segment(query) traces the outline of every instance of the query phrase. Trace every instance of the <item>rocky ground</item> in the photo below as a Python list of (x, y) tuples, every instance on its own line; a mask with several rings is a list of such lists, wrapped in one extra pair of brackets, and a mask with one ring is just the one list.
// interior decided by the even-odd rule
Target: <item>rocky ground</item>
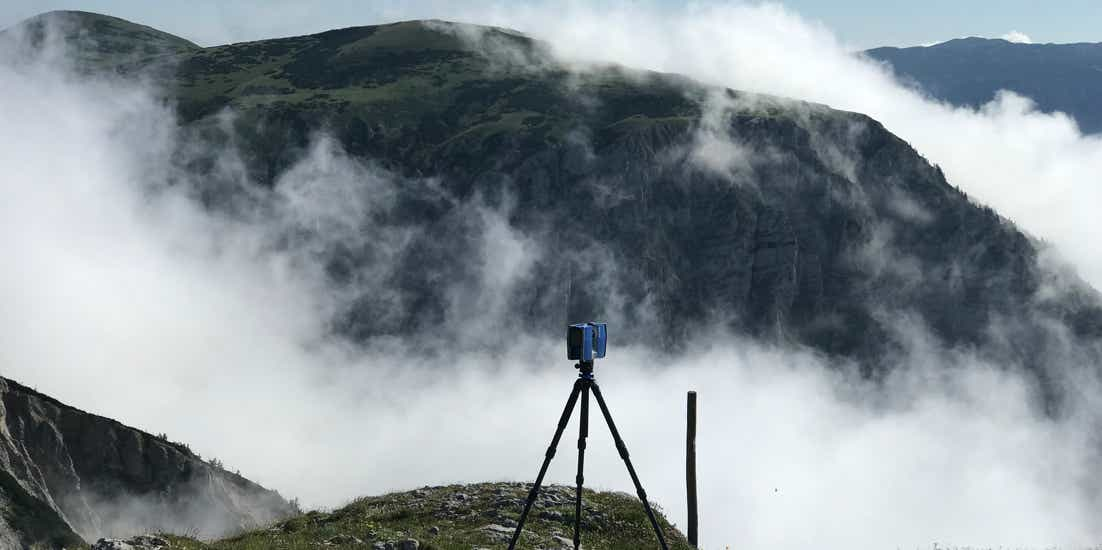
[[(515, 527), (527, 493), (528, 485), (519, 483), (484, 483), (421, 488), (413, 491), (363, 498), (332, 512), (311, 512), (266, 528), (219, 541), (207, 542), (177, 536), (144, 537), (127, 540), (100, 540), (92, 550), (248, 550), (257, 549), (362, 548), (376, 550), (465, 550), (505, 548)], [(642, 507), (635, 497), (622, 493), (599, 493), (586, 490), (583, 495), (583, 548), (622, 550), (658, 547)], [(553, 485), (542, 492), (525, 526), (519, 548), (553, 550), (572, 547), (573, 519), (573, 488)], [(668, 523), (658, 511), (671, 549), (689, 549), (686, 538)]]

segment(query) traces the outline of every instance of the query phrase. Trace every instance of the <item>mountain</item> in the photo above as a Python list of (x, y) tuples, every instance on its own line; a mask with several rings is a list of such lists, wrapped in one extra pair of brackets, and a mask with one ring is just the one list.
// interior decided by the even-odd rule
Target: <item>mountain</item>
[[(292, 227), (280, 242), (304, 243), (348, 304), (333, 315), (331, 330), (356, 342), (397, 334), (462, 339), (453, 327), (488, 315), (488, 299), (503, 303), (495, 323), (557, 336), (568, 319), (611, 318), (621, 340), (647, 341), (675, 348), (702, 325), (719, 322), (732, 330), (858, 362), (870, 373), (883, 369), (906, 345), (899, 319), (918, 320), (949, 347), (975, 349), (997, 361), (1025, 366), (1043, 374), (1071, 337), (1090, 342), (1102, 335), (1102, 311), (1098, 294), (1075, 277), (1039, 268), (1041, 245), (990, 209), (973, 202), (906, 142), (866, 115), (790, 100), (710, 87), (679, 76), (608, 65), (566, 66), (550, 56), (546, 45), (510, 30), (436, 21), (412, 21), (198, 49), (188, 48), (137, 63), (129, 52), (142, 49), (148, 32), (133, 32), (109, 63), (124, 75), (154, 75), (163, 99), (176, 107), (183, 137), (173, 161), (197, 200), (215, 212), (244, 217), (264, 211), (256, 190), (279, 191), (282, 176), (309, 157), (320, 136), (330, 136), (342, 153), (393, 183), (370, 191), (373, 205), (348, 235), (329, 236), (314, 223)], [(535, 244), (538, 254), (507, 288), (487, 287), (484, 209), (503, 213), (508, 230)], [(89, 41), (71, 44), (81, 57)], [(156, 34), (155, 43), (180, 43)]]
[(48, 548), (71, 547), (109, 534), (142, 532), (151, 528), (219, 535), (261, 525), (292, 514), (295, 509), (276, 493), (202, 460), (185, 446), (123, 425), (115, 421), (78, 410), (8, 379), (0, 379), (0, 548), (22, 548), (38, 545)]
[[(483, 483), (440, 487), (427, 487), (413, 491), (363, 498), (330, 513), (313, 512), (277, 524), (270, 528), (207, 544), (180, 537), (165, 537), (172, 547), (184, 550), (241, 550), (263, 548), (309, 549), (321, 546), (337, 548), (428, 549), (505, 548), (526, 497), (528, 486), (516, 483)], [(657, 547), (653, 531), (637, 498), (623, 493), (600, 493), (586, 490), (583, 494), (583, 547), (622, 550)], [(525, 526), (518, 548), (573, 549), (574, 488), (551, 486), (542, 491)], [(658, 514), (670, 549), (690, 549), (687, 539)]]
[(199, 50), (199, 46), (182, 38), (148, 27), (110, 16), (87, 12), (73, 11), (61, 11), (45, 13), (27, 20), (7, 31), (21, 33), (26, 44), (33, 48), (42, 48), (52, 44), (66, 45), (74, 55), (73, 64), (84, 71), (110, 70), (129, 63), (143, 64), (164, 56)]
[(912, 82), (933, 97), (956, 105), (976, 107), (989, 102), (999, 90), (1009, 90), (1033, 99), (1041, 110), (1047, 112), (1060, 111), (1068, 114), (1076, 120), (1084, 133), (1102, 133), (1102, 105), (1097, 99), (1102, 96), (1102, 43), (1050, 44), (1034, 44), (1014, 43), (999, 39), (973, 38), (953, 40), (931, 46), (902, 48), (886, 47), (865, 51), (865, 55), (890, 64), (898, 75)]

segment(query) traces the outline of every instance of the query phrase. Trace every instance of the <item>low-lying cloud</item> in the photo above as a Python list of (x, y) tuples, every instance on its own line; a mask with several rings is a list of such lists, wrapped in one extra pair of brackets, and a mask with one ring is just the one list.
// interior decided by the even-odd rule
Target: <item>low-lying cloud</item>
[[(274, 193), (246, 202), (248, 216), (232, 216), (203, 208), (188, 191), (196, 186), (171, 158), (183, 139), (170, 112), (144, 86), (78, 77), (50, 62), (0, 66), (0, 194), (0, 254), (0, 368), (8, 375), (73, 404), (177, 439), (310, 506), (334, 506), (361, 494), (446, 482), (533, 478), (574, 375), (559, 342), (513, 333), (496, 323), (494, 302), (541, 254), (539, 242), (512, 229), (502, 208), (468, 203), (481, 249), (475, 286), (453, 297), (459, 341), (493, 335), (494, 345), (466, 345), (446, 355), (418, 353), (410, 341), (383, 338), (355, 348), (329, 333), (331, 314), (348, 295), (312, 262), (318, 248), (371, 239), (376, 260), (353, 284), (382, 294), (381, 303), (401, 307), (384, 282), (393, 251), (407, 243), (409, 228), (361, 223), (386, 207), (395, 176), (344, 154), (338, 144), (322, 135), (277, 181)], [(598, 368), (599, 380), (650, 495), (683, 525), (683, 398), (687, 388), (701, 391), (700, 466), (703, 547), (808, 548), (946, 546), (1084, 546), (1099, 542), (1096, 426), (1098, 386), (1085, 374), (1072, 412), (1054, 420), (1044, 414), (1031, 379), (959, 351), (944, 350), (920, 326), (900, 322), (910, 345), (888, 378), (874, 383), (808, 353), (713, 335), (706, 327), (681, 356), (616, 344)], [(776, 6), (707, 6), (672, 15), (635, 10), (606, 11), (575, 5), (542, 29), (564, 58), (605, 58), (640, 67), (682, 72), (714, 83), (820, 101), (876, 116), (945, 168), (950, 180), (1052, 242), (1096, 284), (1102, 280), (1102, 264), (1089, 253), (1094, 227), (1089, 170), (1098, 164), (1099, 141), (1079, 135), (1067, 117), (1037, 114), (1024, 99), (1007, 94), (978, 112), (932, 103), (895, 83), (883, 68), (849, 55), (828, 32)], [(594, 487), (626, 490), (631, 487), (607, 432), (595, 421), (587, 458), (587, 478)], [(483, 21), (533, 30), (541, 11), (479, 14)], [(564, 443), (549, 477), (566, 484), (573, 478), (572, 445)], [(226, 150), (222, 175), (248, 189), (249, 183)], [(1067, 372), (1083, 372), (1070, 341)]]
[(1102, 259), (1094, 251), (1091, 236), (1099, 231), (1094, 205), (1102, 204), (1101, 188), (1095, 184), (1102, 162), (1102, 138), (1082, 135), (1072, 118), (1062, 113), (1042, 114), (1029, 99), (1006, 91), (980, 109), (957, 108), (932, 100), (895, 80), (889, 67), (853, 54), (852, 49), (829, 30), (776, 3), (704, 2), (671, 12), (625, 4), (600, 5), (574, 2), (552, 8), (541, 4), (525, 8), (490, 3), (478, 8), (453, 8), (439, 16), (516, 28), (548, 41), (561, 60), (610, 61), (633, 67), (683, 74), (707, 83), (826, 104), (834, 108), (868, 114), (911, 143), (920, 153), (943, 168), (950, 182), (1054, 246), (1074, 263), (1090, 284), (1102, 289)]
[(1028, 35), (1022, 32), (1015, 30), (1013, 30), (999, 37), (1005, 40), (1013, 43), (1028, 44), (1032, 44), (1033, 42), (1032, 38)]

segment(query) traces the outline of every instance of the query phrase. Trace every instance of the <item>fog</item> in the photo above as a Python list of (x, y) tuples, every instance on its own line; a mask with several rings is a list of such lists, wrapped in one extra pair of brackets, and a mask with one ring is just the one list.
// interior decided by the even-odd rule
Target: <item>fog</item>
[(834, 108), (866, 113), (912, 144), (920, 153), (943, 168), (949, 181), (1038, 237), (1054, 244), (1096, 288), (1102, 286), (1102, 258), (1093, 252), (1091, 236), (1099, 232), (1093, 205), (1102, 204), (1097, 174), (1102, 170), (1102, 137), (1082, 135), (1071, 118), (1061, 113), (1046, 114), (1036, 111), (1030, 99), (1003, 92), (980, 110), (952, 107), (929, 99), (895, 79), (888, 67), (852, 54), (854, 49), (817, 22), (807, 20), (782, 5), (773, 3), (700, 2), (672, 12), (621, 2), (602, 4), (567, 2), (561, 5), (516, 6), (482, 2), (477, 8), (454, 6), (437, 16), (518, 29), (549, 42), (560, 59), (579, 61), (612, 61), (632, 67), (683, 74), (714, 84), (826, 104)]
[[(418, 353), (416, 341), (381, 339), (356, 348), (327, 332), (330, 315), (348, 295), (328, 284), (312, 258), (336, 241), (371, 240), (376, 263), (355, 280), (387, 300), (383, 276), (410, 229), (361, 223), (372, 211), (388, 208), (388, 191), (401, 180), (363, 159), (351, 159), (324, 134), (276, 183), (276, 192), (247, 201), (237, 216), (204, 210), (188, 190), (201, 185), (173, 161), (172, 152), (190, 144), (148, 86), (76, 76), (52, 50), (32, 62), (0, 63), (0, 255), (0, 372), (73, 405), (177, 440), (308, 506), (333, 507), (356, 496), (443, 482), (533, 479), (575, 375), (559, 341), (524, 335), (501, 339), (498, 299), (541, 254), (539, 241), (511, 230), (504, 212), (472, 200), (463, 205), (481, 242), (477, 285), (456, 294), (449, 320), (463, 343), (446, 356)], [(684, 391), (700, 391), (701, 534), (705, 548), (910, 547), (946, 546), (1085, 547), (1100, 540), (1095, 430), (1099, 392), (1091, 377), (1074, 379), (1082, 393), (1059, 421), (1044, 416), (1031, 380), (960, 351), (945, 350), (915, 322), (902, 317), (896, 322), (908, 353), (890, 360), (894, 374), (877, 386), (812, 355), (721, 335), (706, 326), (681, 355), (617, 343), (614, 325), (609, 358), (599, 363), (597, 376), (649, 495), (684, 527)], [(941, 106), (899, 86), (883, 68), (852, 58), (828, 31), (774, 6), (692, 8), (673, 16), (623, 8), (600, 12), (575, 4), (551, 27), (534, 24), (547, 13), (489, 10), (455, 17), (542, 31), (564, 59), (592, 59), (591, 52), (630, 65), (680, 72), (735, 88), (787, 95), (869, 113), (945, 168), (950, 181), (1045, 238), (1092, 283), (1102, 282), (1102, 261), (1090, 256), (1100, 142), (1080, 136), (1066, 116), (1035, 114), (1024, 100), (1008, 94), (978, 112)], [(602, 424), (594, 421), (587, 458), (587, 483), (594, 488), (629, 490), (630, 481)], [(548, 477), (559, 484), (573, 482), (573, 424)], [(246, 190), (250, 185), (231, 148), (220, 155), (220, 174)], [(1077, 377), (1084, 369), (1070, 341), (1065, 372)], [(723, 156), (724, 144), (704, 143), (707, 163)], [(498, 346), (479, 341), (491, 329)]]

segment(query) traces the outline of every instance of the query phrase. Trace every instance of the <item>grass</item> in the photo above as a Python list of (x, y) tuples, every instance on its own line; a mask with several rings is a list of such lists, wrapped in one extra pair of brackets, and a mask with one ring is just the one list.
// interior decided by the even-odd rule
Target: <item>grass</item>
[[(428, 488), (359, 499), (333, 512), (310, 512), (265, 528), (216, 541), (200, 541), (190, 537), (166, 536), (174, 548), (186, 550), (234, 550), (339, 548), (364, 548), (378, 542), (395, 542), (411, 538), (419, 541), (421, 550), (469, 550), (473, 548), (504, 548), (520, 513), (527, 491), (527, 485), (512, 483), (486, 483)], [(583, 545), (591, 549), (624, 550), (658, 547), (642, 506), (635, 497), (621, 493), (587, 491), (583, 493)], [(551, 487), (544, 491), (529, 517), (518, 548), (560, 548), (573, 534), (573, 488)], [(659, 514), (670, 549), (689, 549), (686, 539)], [(487, 526), (509, 527), (507, 534), (499, 533)]]

